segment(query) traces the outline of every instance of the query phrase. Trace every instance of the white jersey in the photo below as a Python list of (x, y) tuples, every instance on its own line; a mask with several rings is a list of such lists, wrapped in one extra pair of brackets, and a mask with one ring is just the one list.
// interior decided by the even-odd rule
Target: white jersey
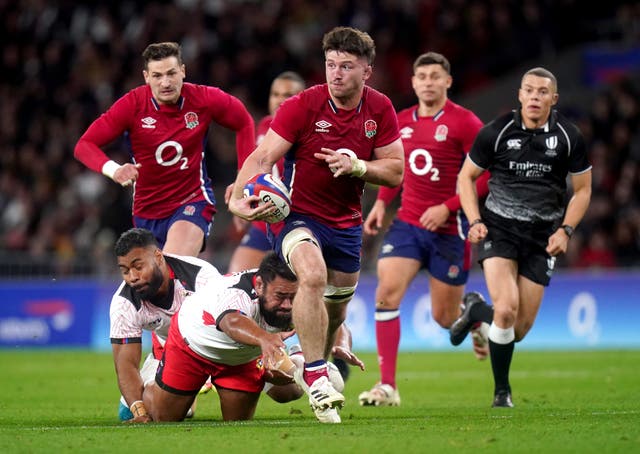
[(222, 278), (216, 267), (205, 261), (194, 257), (165, 254), (165, 260), (169, 268), (173, 283), (173, 298), (170, 305), (167, 299), (167, 307), (159, 307), (146, 300), (142, 300), (130, 286), (123, 282), (113, 296), (110, 307), (110, 336), (112, 344), (141, 343), (143, 330), (154, 331), (163, 346), (166, 340), (172, 316), (180, 309), (187, 296), (214, 281)]
[(195, 353), (214, 362), (229, 365), (245, 364), (261, 356), (261, 347), (242, 344), (235, 341), (222, 331), (218, 329), (218, 322), (226, 315), (231, 312), (239, 312), (254, 320), (258, 326), (268, 332), (278, 332), (283, 330), (267, 324), (261, 314), (257, 295), (254, 286), (257, 269), (228, 275), (195, 293), (188, 296), (188, 302), (184, 304), (178, 314), (178, 325), (180, 333)]

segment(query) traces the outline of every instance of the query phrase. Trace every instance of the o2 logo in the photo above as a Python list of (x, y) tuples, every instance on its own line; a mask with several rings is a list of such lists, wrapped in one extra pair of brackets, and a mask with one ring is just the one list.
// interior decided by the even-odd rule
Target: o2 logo
[[(184, 170), (188, 168), (188, 161), (187, 157), (183, 157), (183, 149), (182, 145), (178, 142), (174, 141), (168, 141), (161, 144), (156, 150), (155, 155), (156, 161), (159, 165), (169, 167), (181, 162), (180, 167), (181, 170)], [(166, 150), (166, 155), (171, 155), (171, 149), (175, 154), (172, 159), (166, 160), (164, 156)]]
[[(423, 176), (431, 173), (430, 177), (431, 181), (439, 181), (439, 169), (433, 166), (433, 159), (431, 155), (427, 150), (420, 148), (411, 151), (409, 158), (409, 167), (413, 173), (419, 176)], [(420, 163), (420, 161), (424, 160), (424, 163)], [(422, 164), (421, 168), (418, 164)], [(423, 159), (419, 160), (419, 157)]]

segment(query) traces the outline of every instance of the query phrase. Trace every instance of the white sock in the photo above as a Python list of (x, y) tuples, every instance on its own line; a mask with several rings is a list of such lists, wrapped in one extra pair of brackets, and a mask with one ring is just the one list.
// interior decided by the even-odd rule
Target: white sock
[(513, 326), (505, 329), (498, 327), (493, 321), (489, 329), (489, 339), (496, 344), (500, 344), (505, 345), (510, 343), (515, 340), (515, 332)]

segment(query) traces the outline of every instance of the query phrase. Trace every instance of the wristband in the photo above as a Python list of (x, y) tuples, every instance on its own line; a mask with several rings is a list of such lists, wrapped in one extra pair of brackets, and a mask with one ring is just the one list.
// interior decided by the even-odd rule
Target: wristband
[(366, 163), (365, 161), (352, 156), (351, 158), (352, 168), (351, 175), (357, 177), (361, 177), (366, 173), (367, 169)]
[(148, 414), (147, 410), (142, 400), (138, 400), (134, 402), (130, 405), (130, 410), (134, 417), (136, 417), (147, 416)]
[(115, 173), (121, 166), (113, 160), (108, 160), (102, 167), (102, 173), (106, 176), (113, 180), (114, 178)]
[(470, 223), (469, 228), (470, 228), (478, 224), (482, 224), (484, 223), (481, 218), (479, 218)]

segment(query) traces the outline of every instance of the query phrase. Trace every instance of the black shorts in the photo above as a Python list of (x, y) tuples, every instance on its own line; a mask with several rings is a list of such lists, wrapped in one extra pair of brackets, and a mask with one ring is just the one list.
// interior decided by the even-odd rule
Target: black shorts
[(486, 259), (492, 257), (499, 257), (516, 260), (518, 268), (518, 274), (544, 286), (548, 286), (555, 267), (555, 257), (550, 256), (546, 251), (549, 237), (557, 228), (556, 223), (543, 221), (537, 222), (522, 221), (504, 218), (486, 209), (482, 213), (482, 218), (488, 230), (488, 236), (478, 244), (478, 256), (480, 265)]

